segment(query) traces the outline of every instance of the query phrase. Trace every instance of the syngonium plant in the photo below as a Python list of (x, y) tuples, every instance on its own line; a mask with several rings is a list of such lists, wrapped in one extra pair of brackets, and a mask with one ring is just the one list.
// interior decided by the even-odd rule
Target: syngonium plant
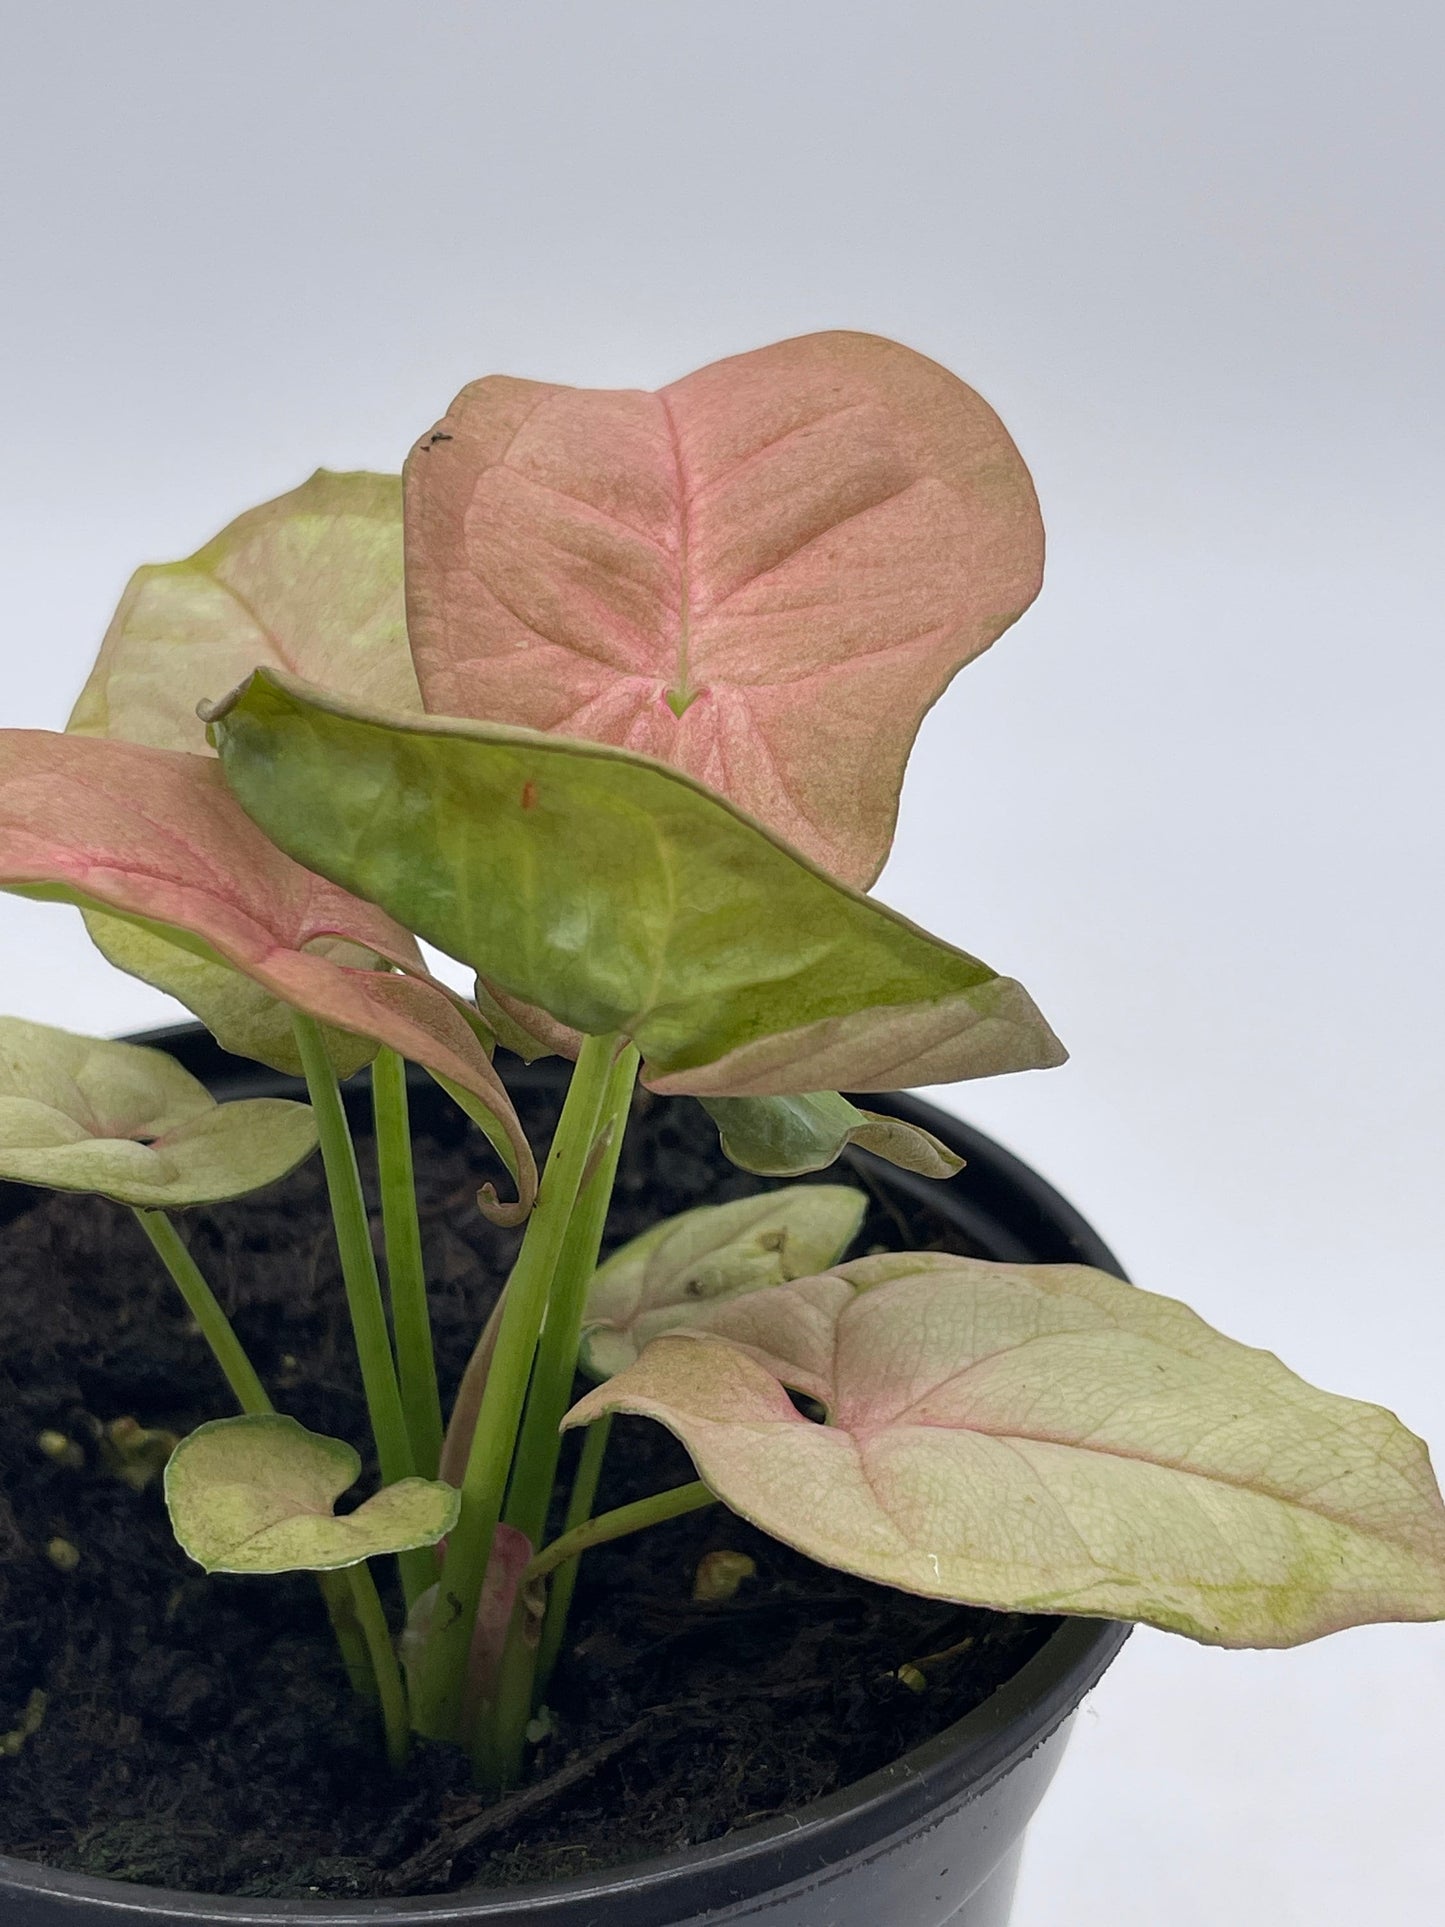
[[(186, 1002), (226, 1047), (306, 1078), (311, 1104), (220, 1105), (157, 1054), (13, 1023), (0, 1028), (0, 1174), (130, 1202), (176, 1277), (242, 1409), (184, 1439), (167, 1466), (166, 1493), (181, 1545), (209, 1571), (317, 1571), (354, 1683), (378, 1697), (394, 1760), (412, 1731), (467, 1744), (484, 1783), (513, 1781), (564, 1635), (577, 1559), (588, 1546), (715, 1502), (819, 1560), (914, 1593), (1005, 1609), (1121, 1616), (1227, 1646), (1287, 1646), (1354, 1623), (1445, 1617), (1445, 1514), (1424, 1446), (1386, 1411), (1310, 1388), (1271, 1355), (1228, 1341), (1183, 1306), (1095, 1270), (903, 1252), (844, 1259), (861, 1221), (856, 1187), (798, 1184), (659, 1224), (597, 1266), (634, 1085), (708, 1107), (728, 1157), (771, 1178), (823, 1171), (852, 1145), (940, 1179), (959, 1161), (928, 1134), (840, 1096), (1057, 1065), (1065, 1053), (1021, 985), (872, 900), (917, 726), (955, 673), (1023, 613), (1040, 586), (1042, 532), (1027, 469), (992, 410), (943, 368), (887, 340), (834, 332), (722, 361), (651, 395), (493, 378), (468, 386), (395, 477), (325, 474), (243, 516), (193, 557), (132, 579), (66, 733), (0, 736), (0, 885), (77, 904), (107, 957)], [(380, 1486), (354, 1511), (334, 1511), (361, 1459), (277, 1413), (166, 1211), (268, 1183), (320, 1142), (373, 1433)], [(438, 1077), (484, 1131), (510, 1173), (511, 1201), (484, 1190), (483, 1210), (526, 1226), (516, 1264), (444, 1425), (432, 1352), (407, 1124), (406, 1063)], [(688, 1447), (697, 1481), (593, 1517), (598, 1472), (614, 1412), (654, 1417)], [(495, 1042), (576, 1061), (541, 1178), (492, 1056)], [(337, 1079), (371, 1063), (390, 1318)], [(588, 1427), (560, 1532), (548, 1544), (563, 1428)], [(427, 971), (419, 938), (476, 972), (476, 997), (464, 1000)], [(390, 1626), (367, 1561), (397, 1554), (406, 1627)]]

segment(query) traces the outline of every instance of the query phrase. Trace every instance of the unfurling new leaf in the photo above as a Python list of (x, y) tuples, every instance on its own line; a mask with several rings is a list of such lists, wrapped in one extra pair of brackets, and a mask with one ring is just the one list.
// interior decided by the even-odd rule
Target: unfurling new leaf
[(948, 1178), (963, 1168), (963, 1159), (931, 1133), (899, 1117), (859, 1109), (838, 1093), (821, 1091), (790, 1096), (701, 1099), (704, 1108), (718, 1127), (722, 1151), (740, 1168), (766, 1176), (801, 1176), (829, 1167), (852, 1144), (897, 1166), (931, 1178)]

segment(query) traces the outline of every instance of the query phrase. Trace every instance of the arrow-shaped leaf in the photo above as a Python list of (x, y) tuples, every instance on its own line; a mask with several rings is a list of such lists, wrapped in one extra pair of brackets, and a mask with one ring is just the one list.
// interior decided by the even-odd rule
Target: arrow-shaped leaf
[(166, 1468), (165, 1496), (176, 1538), (186, 1553), (207, 1571), (258, 1574), (302, 1570), (329, 1570), (354, 1565), (368, 1558), (436, 1544), (455, 1525), (461, 1494), (442, 1482), (409, 1477), (383, 1489), (346, 1516), (335, 1515), (335, 1502), (361, 1475), (361, 1459), (346, 1442), (310, 1432), (291, 1417), (269, 1414), (230, 1418), (204, 1424), (178, 1445)]
[[(302, 486), (239, 517), (196, 554), (180, 562), (142, 567), (131, 579), (67, 727), (69, 732), (210, 755), (197, 704), (225, 693), (258, 662), (276, 663), (395, 708), (420, 708), (405, 628), (400, 479), (383, 475), (319, 471)], [(288, 1010), (254, 981), (151, 930), (94, 912), (85, 916), (87, 931), (109, 962), (185, 1003), (226, 1048), (294, 1076), (301, 1070)], [(328, 1027), (323, 1038), (338, 1075), (347, 1076), (370, 1061), (376, 1044)], [(378, 968), (381, 960), (355, 946), (320, 939), (315, 948), (357, 968)]]
[(195, 554), (181, 561), (141, 567), (131, 578), (67, 727), (73, 733), (209, 754), (197, 703), (222, 696), (257, 665), (272, 664), (390, 709), (421, 708), (408, 645), (404, 607), (401, 484), (395, 475), (318, 471), (301, 486), (242, 514)]
[[(341, 1030), (385, 1044), (470, 1091), (494, 1117), (511, 1148), (523, 1212), (535, 1191), (535, 1167), (524, 1133), (486, 1051), (454, 998), (423, 972), (412, 936), (374, 906), (338, 889), (284, 856), (237, 806), (214, 760), (122, 743), (27, 731), (0, 731), (0, 888), (111, 910), (172, 941), (192, 939), (204, 959), (231, 964), (281, 1001)], [(313, 946), (338, 936), (410, 968), (401, 974), (352, 968)]]
[(279, 1099), (244, 1100), (219, 1106), (204, 1086), (163, 1051), (86, 1037), (14, 1018), (0, 1018), (0, 1177), (61, 1190), (98, 1193), (137, 1207), (176, 1208), (241, 1196), (279, 1179), (316, 1149), (317, 1131), (309, 1106)]
[(1043, 538), (1033, 488), (1018, 452), (990, 407), (945, 369), (896, 343), (860, 333), (835, 332), (801, 337), (707, 366), (658, 392), (581, 390), (499, 377), (472, 383), (411, 455), (406, 472), (408, 606), (417, 667), (428, 710), (604, 740), (672, 763), (732, 798), (830, 871), (863, 887), (878, 874), (891, 837), (906, 759), (922, 718), (957, 670), (1008, 628), (1038, 592)]
[(653, 1225), (610, 1256), (595, 1273), (588, 1292), (580, 1360), (582, 1370), (603, 1380), (628, 1367), (653, 1338), (689, 1325), (719, 1302), (808, 1275), (836, 1262), (857, 1234), (867, 1207), (867, 1194), (847, 1186), (797, 1185), (725, 1204), (698, 1207)]
[[(906, 1254), (871, 1259), (709, 1309), (703, 1331), (657, 1339), (631, 1368), (589, 1394), (568, 1417), (574, 1426), (618, 1410), (656, 1417), (686, 1444), (705, 1483), (743, 1517), (820, 1561), (917, 1593), (1001, 1608), (1133, 1618), (1227, 1646), (1290, 1646), (1355, 1623), (1445, 1617), (1445, 1513), (1424, 1446), (1388, 1412), (1311, 1388), (1270, 1354), (1230, 1342), (1183, 1306), (1082, 1266), (1019, 1267), (941, 1255)], [(785, 1386), (822, 1401), (828, 1422), (815, 1425), (794, 1409)]]
[(484, 724), (373, 716), (272, 672), (258, 672), (212, 718), (226, 778), (242, 804), (286, 851), (372, 901), (489, 980), (589, 1035), (623, 1031), (643, 1050), (645, 1080), (655, 1090), (710, 1095), (775, 1095), (842, 1085), (855, 1091), (952, 1080), (1059, 1063), (1062, 1050), (1022, 987), (828, 876), (687, 776), (622, 751)]

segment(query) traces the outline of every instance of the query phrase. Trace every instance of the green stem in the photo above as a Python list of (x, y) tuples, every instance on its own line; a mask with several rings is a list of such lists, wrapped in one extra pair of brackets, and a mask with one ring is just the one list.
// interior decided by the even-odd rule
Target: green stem
[(211, 1350), (243, 1412), (253, 1414), (271, 1413), (274, 1407), (223, 1310), (169, 1217), (162, 1211), (136, 1207), (133, 1213), (166, 1267)]
[[(519, 1780), (524, 1757), (526, 1729), (533, 1708), (533, 1689), (537, 1655), (528, 1648), (522, 1612), (516, 1610), (509, 1625), (490, 1718), (481, 1720), (474, 1745), (474, 1768), (480, 1785), (498, 1792)], [(532, 1585), (560, 1567), (565, 1574), (573, 1574), (581, 1554), (592, 1547), (717, 1502), (706, 1485), (696, 1482), (637, 1502), (582, 1523), (560, 1537), (529, 1564), (517, 1593), (520, 1602)]]
[(534, 1547), (540, 1544), (546, 1528), (561, 1446), (561, 1425), (572, 1398), (588, 1290), (596, 1268), (640, 1059), (635, 1046), (627, 1045), (614, 1065), (603, 1101), (599, 1130), (610, 1133), (577, 1199), (552, 1285), (545, 1324), (540, 1338), (504, 1518), (524, 1534)]
[[(271, 1413), (275, 1408), (226, 1315), (168, 1216), (162, 1211), (134, 1208), (134, 1215), (164, 1263), (209, 1346), (243, 1412), (254, 1415)], [(373, 1697), (376, 1685), (363, 1631), (354, 1615), (350, 1588), (340, 1573), (317, 1573), (317, 1580), (351, 1685), (363, 1697)]]
[(610, 1076), (616, 1039), (607, 1035), (584, 1040), (551, 1147), (538, 1196), (506, 1294), (506, 1303), (462, 1481), (460, 1517), (448, 1540), (434, 1628), (423, 1654), (413, 1721), (430, 1738), (456, 1738), (473, 1629), (494, 1535), (500, 1519), (529, 1377), (565, 1235), (595, 1137), (599, 1114)]
[[(580, 1555), (564, 1564), (556, 1573), (549, 1591), (535, 1664), (535, 1690), (538, 1697), (545, 1693), (560, 1654), (580, 1566)], [(585, 1523), (591, 1517), (614, 1417), (610, 1413), (593, 1422), (586, 1430), (564, 1521), (563, 1536)]]
[(356, 1615), (373, 1668), (380, 1701), (388, 1759), (393, 1769), (399, 1771), (406, 1761), (410, 1737), (407, 1699), (394, 1646), (372, 1573), (366, 1561), (345, 1570)]
[[(384, 1486), (390, 1485), (415, 1473), (358, 1166), (335, 1072), (315, 1019), (293, 1010), (292, 1020), (318, 1130), (338, 1250), (365, 1395)], [(433, 1579), (435, 1566), (425, 1550), (398, 1555), (408, 1608)]]
[(524, 1573), (523, 1586), (529, 1585), (594, 1547), (718, 1502), (706, 1484), (698, 1480), (593, 1517), (563, 1534), (535, 1557)]
[[(639, 1052), (629, 1043), (614, 1064), (603, 1102), (596, 1146), (566, 1234), (537, 1351), (504, 1516), (535, 1547), (541, 1543), (547, 1524), (561, 1446), (561, 1423), (571, 1402), (588, 1291), (596, 1267), (639, 1063)], [(534, 1705), (538, 1649), (523, 1636), (523, 1613), (518, 1605), (508, 1629), (492, 1704), (481, 1711), (475, 1750), (479, 1779), (498, 1788), (513, 1784), (521, 1772), (526, 1730)]]
[(389, 1289), (402, 1401), (416, 1471), (426, 1478), (437, 1475), (443, 1432), (415, 1186), (405, 1059), (384, 1046), (372, 1064), (371, 1083)]

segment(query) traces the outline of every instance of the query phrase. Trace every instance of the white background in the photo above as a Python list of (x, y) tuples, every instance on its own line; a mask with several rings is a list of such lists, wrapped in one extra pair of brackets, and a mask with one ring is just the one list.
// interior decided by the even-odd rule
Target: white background
[[(958, 682), (924, 728), (882, 897), (1027, 982), (1075, 1054), (1063, 1071), (939, 1094), (1036, 1162), (1090, 1214), (1136, 1275), (1329, 1387), (1376, 1399), (1445, 1442), (1441, 964), (1441, 49), (1434, 3), (1112, 0), (1107, 5), (640, 0), (484, 5), (279, 0), (10, 5), (0, 75), (0, 573), (7, 724), (60, 726), (131, 566), (188, 552), (245, 505), (295, 484), (315, 465), (392, 467), (465, 379), (494, 370), (593, 384), (655, 385), (715, 356), (826, 325), (891, 333), (954, 367), (997, 405), (1034, 468), (1052, 537), (1052, 575), (1036, 610)], [(1359, 1630), (1294, 1654), (1224, 1655), (1141, 1632), (1090, 1705), (1029, 1847), (1017, 1927), (1412, 1927), (1439, 1919), (1445, 1642), (1435, 1627)], [(8, 1009), (103, 1032), (168, 1016), (164, 1001), (103, 967), (66, 910), (0, 903)]]

